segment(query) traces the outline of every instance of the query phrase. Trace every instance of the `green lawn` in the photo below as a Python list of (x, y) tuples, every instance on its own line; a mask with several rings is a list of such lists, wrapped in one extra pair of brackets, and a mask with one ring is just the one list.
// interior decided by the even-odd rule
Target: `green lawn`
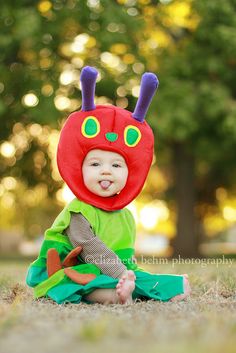
[(151, 265), (146, 267), (148, 271), (163, 273), (188, 273), (193, 290), (191, 298), (184, 302), (174, 303), (164, 303), (152, 301), (140, 302), (127, 306), (115, 305), (105, 306), (99, 305), (73, 304), (59, 305), (45, 299), (34, 302), (31, 289), (26, 287), (24, 280), (28, 262), (15, 262), (0, 262), (0, 352), (7, 353), (69, 352), (92, 352), (101, 353), (105, 351), (120, 352), (130, 350), (137, 352), (164, 352), (168, 353), (177, 352), (211, 352), (220, 353), (235, 352), (236, 342), (236, 261), (232, 264), (209, 264), (204, 266), (200, 264), (181, 265), (172, 263), (160, 265)]

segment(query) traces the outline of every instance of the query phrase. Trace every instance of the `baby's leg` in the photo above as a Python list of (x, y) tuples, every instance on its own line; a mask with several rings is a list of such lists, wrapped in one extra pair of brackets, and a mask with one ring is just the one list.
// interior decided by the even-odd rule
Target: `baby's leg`
[(182, 300), (186, 298), (186, 297), (190, 295), (191, 291), (190, 285), (188, 279), (188, 275), (186, 274), (183, 275), (184, 279), (184, 293), (176, 296), (170, 299), (170, 301), (174, 302)]
[(120, 279), (117, 285), (116, 289), (96, 289), (91, 293), (84, 297), (86, 299), (92, 302), (100, 303), (105, 304), (131, 304), (132, 302), (132, 293), (135, 287), (135, 276), (133, 271), (129, 271), (125, 270), (122, 274)]
[(85, 296), (85, 300), (86, 299), (94, 303), (107, 304), (115, 304), (119, 303), (119, 299), (115, 289), (97, 289)]

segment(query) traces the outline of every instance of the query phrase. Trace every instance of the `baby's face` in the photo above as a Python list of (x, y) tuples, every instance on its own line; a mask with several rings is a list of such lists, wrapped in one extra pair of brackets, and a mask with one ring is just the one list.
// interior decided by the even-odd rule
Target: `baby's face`
[(107, 197), (112, 196), (120, 192), (125, 186), (127, 180), (128, 174), (128, 168), (124, 159), (120, 154), (114, 152), (96, 149), (89, 152), (86, 156), (83, 163), (82, 170), (83, 177), (84, 183), (89, 190), (93, 193), (100, 196)]

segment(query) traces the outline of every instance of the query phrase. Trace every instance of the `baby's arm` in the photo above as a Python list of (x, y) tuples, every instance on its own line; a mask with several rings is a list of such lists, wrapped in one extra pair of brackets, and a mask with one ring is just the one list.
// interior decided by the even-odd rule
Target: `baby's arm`
[(102, 273), (115, 278), (120, 278), (122, 274), (126, 273), (126, 267), (121, 261), (118, 256), (103, 243), (99, 238), (100, 237), (95, 236), (91, 228), (90, 224), (87, 220), (82, 214), (78, 213), (71, 213), (71, 221), (69, 226), (65, 232), (68, 236), (71, 242), (74, 247), (82, 246), (82, 251), (79, 256), (85, 261), (96, 265), (100, 269)]

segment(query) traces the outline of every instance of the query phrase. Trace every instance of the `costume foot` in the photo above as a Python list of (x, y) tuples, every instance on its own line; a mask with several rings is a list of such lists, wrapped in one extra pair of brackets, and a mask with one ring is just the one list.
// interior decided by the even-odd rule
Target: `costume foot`
[(184, 293), (176, 296), (170, 299), (171, 302), (176, 302), (184, 299), (191, 294), (191, 290), (190, 285), (188, 279), (188, 275), (186, 274), (181, 275), (184, 277)]
[(90, 282), (97, 277), (93, 274), (84, 274), (78, 273), (78, 272), (74, 270), (69, 268), (65, 268), (64, 271), (64, 272), (67, 276), (68, 277), (74, 282), (79, 284), (84, 285)]
[(82, 251), (82, 247), (80, 246), (79, 246), (75, 248), (67, 255), (62, 264), (64, 268), (65, 267), (69, 267), (74, 266), (78, 264), (78, 260), (77, 257), (80, 253)]
[(116, 287), (117, 289), (116, 291), (119, 301), (120, 304), (127, 304), (132, 303), (132, 292), (134, 291), (135, 285), (135, 280), (136, 278), (133, 271), (129, 270), (131, 271), (127, 271), (127, 275), (122, 277), (119, 281)]
[(62, 268), (59, 255), (56, 249), (54, 248), (50, 248), (47, 253), (47, 269), (48, 277), (52, 276), (53, 274), (62, 269)]

